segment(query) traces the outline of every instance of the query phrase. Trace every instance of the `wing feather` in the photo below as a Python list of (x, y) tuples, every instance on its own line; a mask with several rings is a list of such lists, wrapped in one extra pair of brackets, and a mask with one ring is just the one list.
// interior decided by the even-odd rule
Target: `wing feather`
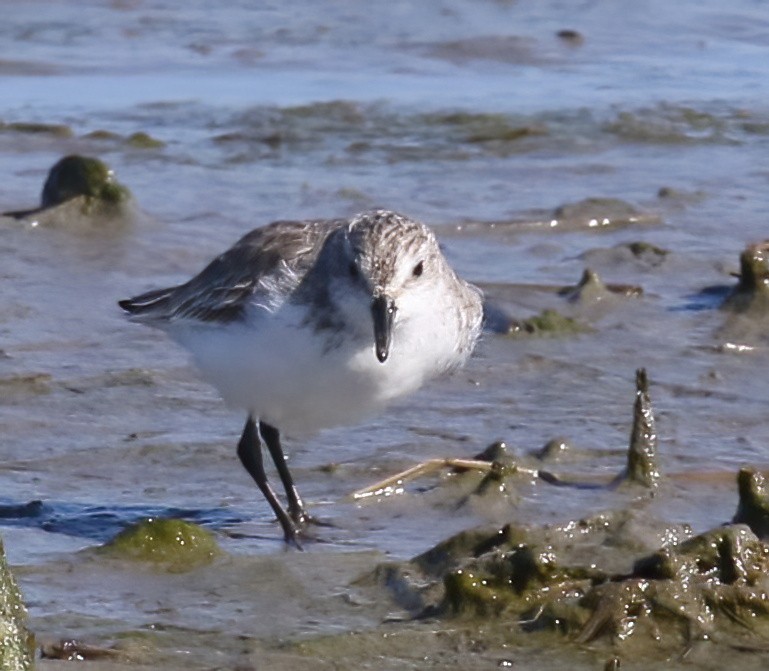
[(269, 308), (274, 307), (276, 296), (285, 294), (287, 289), (297, 285), (314, 262), (328, 234), (346, 223), (344, 220), (317, 220), (313, 221), (279, 221), (251, 231), (228, 250), (213, 260), (197, 275), (182, 285), (158, 290), (153, 290), (119, 302), (120, 307), (138, 320), (158, 324), (178, 320), (193, 320), (216, 323), (228, 323), (242, 319), (247, 305), (254, 302)]

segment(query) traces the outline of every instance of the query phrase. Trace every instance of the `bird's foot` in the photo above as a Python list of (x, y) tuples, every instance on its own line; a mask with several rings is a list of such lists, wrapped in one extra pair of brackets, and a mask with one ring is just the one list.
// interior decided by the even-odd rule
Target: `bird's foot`
[(281, 520), (284, 533), (284, 539), (287, 546), (292, 546), (301, 551), (305, 550), (299, 538), (300, 534), (300, 527), (289, 519), (287, 523)]
[(333, 527), (334, 525), (330, 522), (309, 514), (303, 506), (301, 507), (289, 508), (289, 516), (296, 526), (301, 530), (305, 530), (308, 526)]

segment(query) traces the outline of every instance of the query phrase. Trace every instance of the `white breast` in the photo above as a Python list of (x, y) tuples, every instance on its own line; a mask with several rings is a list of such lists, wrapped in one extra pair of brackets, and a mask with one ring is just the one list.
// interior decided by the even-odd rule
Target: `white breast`
[(457, 324), (451, 315), (433, 311), (402, 309), (402, 319), (397, 323), (389, 358), (382, 364), (376, 358), (373, 345), (373, 326), (364, 323), (362, 331), (351, 334), (329, 334), (307, 325), (305, 307), (286, 304), (275, 312), (264, 311), (251, 321), (224, 325), (178, 322), (169, 331), (171, 336), (190, 351), (203, 377), (217, 388), (229, 406), (243, 409), (290, 434), (303, 433), (341, 424), (354, 423), (382, 409), (389, 401), (414, 391), (428, 379), (463, 362), (466, 355), (456, 352)]

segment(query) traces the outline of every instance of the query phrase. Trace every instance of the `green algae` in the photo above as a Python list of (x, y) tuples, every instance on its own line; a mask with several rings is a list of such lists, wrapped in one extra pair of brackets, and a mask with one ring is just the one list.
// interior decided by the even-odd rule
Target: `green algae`
[(6, 376), (0, 376), (0, 390), (5, 398), (20, 396), (43, 394), (49, 393), (52, 387), (53, 379), (51, 375), (47, 373), (14, 373)]
[(457, 143), (480, 146), (494, 153), (508, 153), (522, 140), (526, 138), (548, 135), (548, 128), (543, 124), (522, 122), (503, 114), (460, 112), (439, 112), (424, 115), (416, 120), (431, 129), (439, 129), (447, 133)]
[(100, 141), (109, 141), (114, 142), (120, 140), (121, 136), (117, 133), (104, 129), (97, 129), (87, 133), (82, 136), (84, 139)]
[(105, 219), (123, 221), (130, 212), (131, 194), (129, 190), (115, 179), (113, 171), (100, 159), (78, 155), (67, 155), (55, 163), (49, 171), (42, 190), (40, 206), (31, 209), (3, 212), (3, 216), (30, 221), (32, 226), (49, 226), (64, 225), (74, 227), (82, 223), (100, 222)]
[(161, 148), (165, 146), (164, 142), (151, 136), (145, 132), (135, 132), (126, 138), (125, 142), (127, 146), (139, 149), (152, 149)]
[(100, 202), (109, 205), (118, 205), (130, 198), (130, 191), (115, 180), (113, 171), (99, 159), (77, 155), (68, 155), (59, 160), (50, 170), (42, 191), (41, 206), (45, 208), (58, 205), (79, 196), (84, 196), (89, 203)]
[[(548, 631), (564, 636), (579, 645), (603, 639), (625, 648), (631, 639), (653, 656), (666, 655), (704, 637), (723, 642), (739, 641), (742, 646), (762, 646), (769, 636), (769, 597), (764, 580), (769, 564), (769, 548), (744, 525), (723, 526), (679, 542), (674, 539), (654, 552), (637, 558), (630, 573), (616, 573), (593, 563), (581, 563), (577, 558), (591, 556), (583, 549), (614, 546), (624, 518), (610, 515), (594, 525), (587, 521), (554, 527), (519, 527), (486, 531), (465, 532), (411, 561), (420, 593), (426, 596), (420, 616), (462, 622), (486, 629), (493, 621), (510, 627), (511, 635)], [(440, 591), (425, 586), (425, 575), (440, 582)], [(403, 580), (408, 580), (409, 570), (402, 571)], [(401, 581), (400, 591), (408, 589)]]
[(187, 571), (208, 564), (222, 553), (213, 534), (200, 526), (183, 520), (148, 518), (125, 529), (100, 548), (100, 552), (113, 558), (144, 562), (174, 573)]
[(33, 669), (33, 662), (31, 650), (34, 646), (32, 638), (26, 628), (26, 608), (24, 604), (17, 584), (8, 566), (5, 556), (2, 540), (0, 538), (0, 671), (27, 671)]
[(73, 136), (72, 128), (63, 124), (54, 124), (35, 122), (11, 122), (9, 123), (0, 123), (0, 131), (6, 131), (34, 135), (44, 135), (59, 138), (69, 138)]
[(570, 317), (566, 316), (553, 309), (545, 309), (539, 314), (524, 320), (513, 320), (508, 327), (508, 336), (527, 336), (550, 337), (568, 336), (590, 332), (591, 328)]
[(327, 101), (286, 107), (281, 110), (284, 117), (288, 119), (309, 119), (333, 121), (356, 125), (363, 124), (366, 119), (366, 109), (358, 103), (344, 100)]
[(142, 131), (135, 132), (127, 136), (105, 129), (97, 129), (87, 133), (82, 136), (83, 139), (101, 142), (108, 142), (114, 144), (136, 149), (156, 149), (165, 147), (166, 143), (152, 136), (146, 132)]
[(727, 141), (728, 119), (724, 117), (685, 106), (661, 104), (653, 108), (646, 108), (629, 111), (620, 111), (615, 118), (604, 125), (604, 130), (626, 141), (645, 143), (671, 145), (680, 144), (722, 142)]

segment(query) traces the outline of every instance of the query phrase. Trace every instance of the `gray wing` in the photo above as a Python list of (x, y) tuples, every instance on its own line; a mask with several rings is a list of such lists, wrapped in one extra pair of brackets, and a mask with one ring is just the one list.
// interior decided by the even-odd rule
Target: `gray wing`
[(120, 307), (138, 320), (157, 324), (179, 319), (226, 323), (242, 319), (247, 304), (276, 283), (281, 275), (292, 275), (300, 280), (312, 265), (329, 233), (348, 222), (342, 220), (320, 220), (316, 221), (279, 221), (249, 232), (228, 250), (216, 258), (196, 276), (182, 285), (148, 292), (119, 302)]

